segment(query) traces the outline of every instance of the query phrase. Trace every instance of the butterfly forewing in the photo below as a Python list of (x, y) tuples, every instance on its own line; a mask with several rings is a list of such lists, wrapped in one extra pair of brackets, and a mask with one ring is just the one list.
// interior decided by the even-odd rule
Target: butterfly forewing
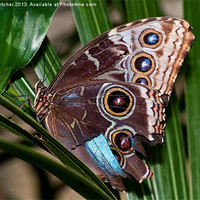
[[(55, 91), (55, 88), (64, 88), (68, 85), (76, 84), (79, 82), (95, 80), (106, 80), (121, 81), (145, 84), (158, 90), (163, 94), (170, 94), (172, 90), (174, 82), (180, 67), (191, 45), (194, 38), (193, 34), (189, 31), (190, 27), (187, 21), (174, 18), (160, 17), (162, 18), (149, 18), (126, 24), (104, 33), (92, 41), (76, 54), (65, 64), (60, 72), (54, 80), (49, 88), (49, 91)], [(153, 33), (156, 35), (158, 40), (154, 40), (154, 42), (148, 42), (145, 36), (149, 36), (150, 40)]]

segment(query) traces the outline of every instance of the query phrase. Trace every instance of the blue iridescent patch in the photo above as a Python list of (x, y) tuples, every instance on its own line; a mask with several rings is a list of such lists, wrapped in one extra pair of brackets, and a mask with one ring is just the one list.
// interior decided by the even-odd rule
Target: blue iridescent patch
[(146, 57), (142, 57), (144, 56), (137, 58), (135, 62), (135, 66), (138, 71), (145, 72), (149, 71), (151, 69), (152, 63), (150, 59)]
[(144, 78), (139, 78), (136, 80), (136, 84), (137, 83), (144, 85), (148, 85), (148, 83), (146, 79)]
[(106, 172), (113, 175), (113, 174), (117, 174), (123, 176), (124, 172), (121, 167), (117, 160), (113, 154), (108, 144), (106, 139), (103, 134), (100, 134), (100, 135), (85, 143), (85, 145), (84, 145), (91, 156), (105, 172)]
[(158, 43), (159, 39), (159, 36), (157, 34), (153, 33), (148, 33), (150, 34), (145, 35), (144, 40), (145, 43), (150, 45), (154, 45)]

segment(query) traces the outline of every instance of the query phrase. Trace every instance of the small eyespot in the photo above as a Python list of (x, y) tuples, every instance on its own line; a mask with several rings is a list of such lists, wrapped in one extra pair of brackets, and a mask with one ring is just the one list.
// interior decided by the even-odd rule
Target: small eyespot
[(155, 62), (152, 56), (151, 55), (144, 52), (142, 52), (137, 54), (132, 58), (131, 63), (132, 70), (136, 73), (147, 75), (151, 73), (152, 73), (155, 68)]
[(143, 85), (148, 85), (148, 81), (144, 78), (138, 78), (135, 82), (140, 84)]
[(135, 67), (138, 71), (142, 72), (146, 72), (150, 70), (152, 65), (152, 63), (150, 59), (146, 57), (142, 56), (143, 57), (138, 57), (135, 62)]
[(154, 48), (158, 47), (161, 43), (162, 42), (162, 38), (163, 38), (161, 33), (153, 29), (147, 29), (145, 30), (140, 34), (139, 39), (141, 46), (145, 47)]
[(115, 138), (115, 142), (118, 148), (123, 151), (127, 151), (131, 149), (132, 145), (131, 146), (131, 141), (130, 137), (126, 134), (122, 132), (118, 134), (117, 134)]
[(130, 131), (126, 130), (119, 130), (121, 131), (117, 131), (112, 134), (112, 140), (113, 144), (120, 152), (125, 153), (129, 153), (133, 152), (133, 148), (131, 139), (132, 137), (132, 135)]
[(116, 88), (115, 87), (108, 90), (105, 95), (104, 101), (104, 105), (107, 112), (114, 116), (120, 116), (118, 117), (124, 116), (131, 110), (133, 103), (133, 99), (130, 93), (126, 90), (122, 88)]
[(151, 82), (150, 78), (148, 76), (140, 74), (135, 74), (132, 80), (132, 83), (136, 83), (142, 85), (151, 86), (152, 85)]
[(111, 150), (113, 154), (119, 163), (121, 167), (122, 165), (123, 167), (123, 158), (121, 154), (112, 147), (110, 147)]
[(158, 43), (159, 39), (159, 36), (155, 33), (151, 32), (147, 34), (146, 34), (143, 38), (144, 43), (148, 45), (154, 45)]

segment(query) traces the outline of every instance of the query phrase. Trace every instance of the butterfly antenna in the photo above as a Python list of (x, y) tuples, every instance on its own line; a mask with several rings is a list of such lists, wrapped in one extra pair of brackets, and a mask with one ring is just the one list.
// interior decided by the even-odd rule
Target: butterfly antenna
[[(63, 45), (66, 38), (65, 36), (62, 42), (56, 55), (53, 62), (52, 63), (50, 69), (51, 69), (53, 68), (51, 67), (55, 64), (56, 60), (57, 59), (59, 54), (61, 50)], [(51, 70), (49, 70), (49, 71), (45, 79), (44, 80), (45, 82), (46, 80), (49, 75)]]
[(45, 60), (46, 62), (45, 54), (45, 50), (43, 49), (42, 48), (43, 52), (44, 58), (43, 56), (44, 60), (43, 58), (44, 67), (44, 71), (43, 74), (42, 83), (46, 80), (45, 76), (46, 66)]

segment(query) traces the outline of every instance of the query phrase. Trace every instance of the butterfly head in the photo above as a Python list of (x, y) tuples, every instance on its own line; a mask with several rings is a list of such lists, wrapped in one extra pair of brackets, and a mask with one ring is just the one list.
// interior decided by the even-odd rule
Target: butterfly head
[(46, 89), (46, 87), (44, 85), (43, 81), (39, 80), (35, 85), (34, 90), (36, 95), (39, 91)]

